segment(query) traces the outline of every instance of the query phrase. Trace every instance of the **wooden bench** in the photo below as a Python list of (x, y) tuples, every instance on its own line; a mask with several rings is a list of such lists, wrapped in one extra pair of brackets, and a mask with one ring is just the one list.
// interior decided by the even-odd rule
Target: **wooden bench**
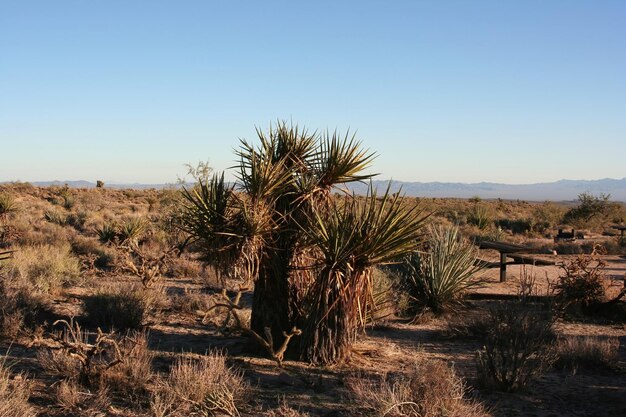
[(544, 265), (554, 265), (556, 262), (534, 257), (532, 254), (542, 254), (535, 248), (534, 248), (497, 241), (483, 241), (478, 243), (479, 249), (486, 249), (495, 250), (500, 253), (500, 263), (492, 266), (499, 266), (500, 270), (500, 282), (506, 282), (506, 275), (507, 257), (508, 257), (514, 260), (508, 264), (521, 264)]

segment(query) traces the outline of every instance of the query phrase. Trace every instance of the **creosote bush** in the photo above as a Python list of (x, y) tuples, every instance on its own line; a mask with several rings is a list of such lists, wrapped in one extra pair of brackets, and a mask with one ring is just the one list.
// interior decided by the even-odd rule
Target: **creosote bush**
[(521, 303), (503, 303), (496, 307), (491, 308), (487, 321), (487, 332), (482, 349), (477, 352), (476, 360), (479, 382), (484, 387), (501, 391), (512, 391), (525, 387), (530, 380), (542, 374), (553, 362), (555, 358), (553, 345), (554, 339), (553, 324), (551, 313), (542, 305), (535, 306)]

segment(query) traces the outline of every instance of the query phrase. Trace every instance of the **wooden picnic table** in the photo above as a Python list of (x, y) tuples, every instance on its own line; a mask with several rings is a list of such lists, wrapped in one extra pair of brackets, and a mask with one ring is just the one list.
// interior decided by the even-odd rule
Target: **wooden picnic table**
[(622, 238), (624, 237), (624, 233), (626, 229), (626, 225), (614, 225), (613, 228), (619, 230), (621, 232), (621, 236)]
[(506, 282), (506, 273), (507, 257), (513, 258), (512, 264), (535, 264), (539, 263), (545, 265), (554, 265), (554, 261), (541, 260), (529, 255), (532, 254), (541, 254), (542, 252), (535, 248), (498, 241), (482, 241), (478, 244), (480, 249), (489, 249), (498, 251), (500, 254), (500, 260), (499, 264), (500, 270), (500, 282)]

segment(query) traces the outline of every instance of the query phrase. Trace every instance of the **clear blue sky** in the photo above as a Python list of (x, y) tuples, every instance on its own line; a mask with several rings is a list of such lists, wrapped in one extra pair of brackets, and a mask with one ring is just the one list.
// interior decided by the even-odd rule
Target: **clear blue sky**
[(523, 183), (570, 179), (622, 178), (626, 171), (626, 1), (501, 1), (155, 1), (1, 1), (0, 6), (0, 180), (95, 180), (154, 183), (171, 182), (184, 172), (183, 163), (208, 159), (217, 170), (232, 166), (238, 137), (254, 138), (254, 126), (265, 127), (275, 119), (291, 119), (312, 128), (354, 129), (366, 146), (380, 154), (373, 169), (383, 177), (401, 180)]

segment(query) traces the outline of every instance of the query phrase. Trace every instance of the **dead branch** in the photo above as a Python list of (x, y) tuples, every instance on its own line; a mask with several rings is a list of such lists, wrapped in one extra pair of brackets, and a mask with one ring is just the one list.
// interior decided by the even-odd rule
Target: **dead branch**
[(271, 330), (268, 326), (264, 328), (264, 338), (249, 327), (246, 323), (245, 325), (238, 312), (244, 308), (239, 305), (242, 293), (241, 288), (232, 300), (228, 295), (224, 288), (220, 295), (223, 302), (215, 302), (204, 314), (202, 321), (203, 324), (207, 324), (208, 318), (211, 311), (220, 308), (225, 308), (227, 311), (226, 317), (219, 329), (221, 331), (225, 330), (232, 317), (235, 321), (235, 327), (252, 337), (254, 340), (266, 350), (272, 360), (276, 361), (279, 367), (282, 367), (284, 355), (292, 338), (301, 334), (302, 332), (294, 326), (289, 333), (282, 331), (284, 338), (282, 343), (278, 349), (275, 348)]
[(70, 357), (78, 361), (81, 364), (80, 375), (81, 382), (88, 386), (91, 386), (98, 381), (105, 372), (117, 365), (123, 362), (123, 356), (113, 332), (104, 334), (100, 328), (97, 329), (96, 340), (92, 343), (88, 342), (85, 334), (77, 322), (72, 318), (69, 322), (66, 320), (58, 320), (53, 323), (53, 327), (61, 323), (64, 327), (63, 331), (59, 333), (52, 333), (50, 339), (45, 339), (39, 340), (39, 344), (44, 346), (51, 350), (60, 350)]
[(131, 242), (127, 242), (123, 245), (119, 245), (122, 255), (121, 263), (118, 266), (118, 270), (138, 276), (141, 280), (145, 288), (149, 288), (161, 278), (163, 272), (171, 260), (179, 251), (178, 246), (171, 246), (161, 252), (156, 256), (145, 251), (139, 247), (136, 243)]

